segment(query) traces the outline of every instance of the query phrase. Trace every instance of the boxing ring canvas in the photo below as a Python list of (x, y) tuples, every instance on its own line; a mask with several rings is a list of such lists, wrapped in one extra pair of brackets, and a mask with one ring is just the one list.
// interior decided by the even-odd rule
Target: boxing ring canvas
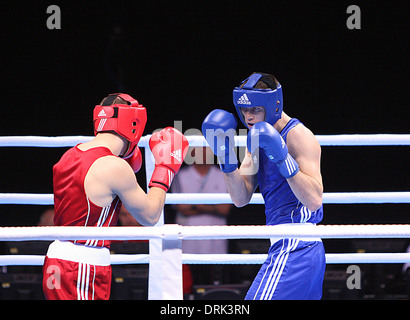
[[(182, 253), (182, 239), (191, 239), (265, 239), (275, 237), (319, 237), (324, 239), (337, 238), (410, 238), (410, 224), (386, 225), (348, 225), (244, 226), (212, 226), (190, 227), (164, 224), (163, 214), (155, 227), (116, 227), (104, 228), (80, 227), (0, 227), (0, 241), (51, 240), (96, 239), (127, 240), (150, 240), (150, 254), (111, 254), (111, 264), (128, 264), (149, 263), (149, 299), (157, 300), (166, 299), (182, 299), (182, 264), (260, 264), (266, 259), (266, 254), (225, 254), (199, 255)], [(321, 146), (410, 146), (410, 134), (378, 134), (376, 135), (316, 135)], [(390, 203), (410, 203), (410, 191), (399, 192), (323, 193), (323, 204)], [(89, 141), (93, 137), (83, 136), (47, 137), (30, 136), (12, 137), (0, 137), (0, 147), (71, 147), (79, 143)], [(326, 263), (410, 263), (410, 253), (342, 253), (336, 254), (326, 253)], [(232, 203), (229, 194), (193, 194), (167, 194), (165, 204), (175, 204)], [(53, 194), (31, 194), (1, 193), (0, 204), (53, 205)], [(44, 256), (1, 255), (0, 265), (43, 265)], [(148, 147), (149, 135), (141, 138), (138, 146), (145, 148), (145, 160), (147, 181), (149, 181), (154, 168), (154, 159)], [(201, 136), (187, 136), (190, 146), (207, 146), (206, 140)], [(262, 194), (253, 194), (250, 204), (263, 204)], [(243, 148), (246, 144), (246, 136), (236, 136), (235, 145)]]

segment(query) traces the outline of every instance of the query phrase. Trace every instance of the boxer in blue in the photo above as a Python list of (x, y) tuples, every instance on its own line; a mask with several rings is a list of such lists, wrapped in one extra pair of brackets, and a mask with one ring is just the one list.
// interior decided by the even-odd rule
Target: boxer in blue
[[(239, 208), (248, 204), (258, 184), (265, 203), (266, 225), (289, 225), (318, 224), (323, 218), (322, 196), (323, 188), (320, 166), (321, 148), (313, 133), (298, 120), (287, 115), (283, 110), (283, 100), (282, 87), (273, 75), (261, 73), (254, 73), (233, 90), (233, 101), (240, 119), (249, 130), (247, 138), (247, 152), (239, 169), (234, 147), (234, 139), (237, 123), (233, 114), (219, 109), (214, 110), (203, 120), (202, 131), (209, 145), (217, 156), (229, 192), (234, 204)], [(321, 299), (323, 279), (325, 268), (325, 254), (323, 245), (320, 239), (304, 238), (286, 238), (284, 239), (272, 239), (267, 258), (253, 282), (245, 298), (258, 300), (273, 299)]]

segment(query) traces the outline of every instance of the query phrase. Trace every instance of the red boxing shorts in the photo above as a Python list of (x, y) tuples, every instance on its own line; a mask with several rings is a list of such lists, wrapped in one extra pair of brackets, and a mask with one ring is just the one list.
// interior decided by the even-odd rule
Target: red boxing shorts
[(46, 299), (51, 300), (108, 300), (110, 296), (112, 272), (110, 261), (110, 254), (108, 248), (95, 248), (78, 245), (65, 241), (54, 241), (49, 248), (43, 266), (43, 289)]

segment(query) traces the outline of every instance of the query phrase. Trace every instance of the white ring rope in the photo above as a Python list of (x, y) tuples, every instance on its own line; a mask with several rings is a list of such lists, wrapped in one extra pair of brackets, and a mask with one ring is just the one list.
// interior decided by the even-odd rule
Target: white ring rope
[[(366, 263), (410, 263), (410, 253), (337, 253), (339, 254), (326, 253), (326, 264)], [(267, 254), (182, 254), (182, 264), (261, 264), (267, 259)], [(0, 266), (12, 266), (21, 265), (42, 266), (44, 261), (45, 256), (39, 255), (0, 255)], [(136, 264), (149, 264), (149, 254), (111, 254), (111, 265)]]
[[(84, 227), (4, 227), (0, 228), (0, 241), (54, 240), (95, 239), (130, 240), (136, 239), (140, 240), (147, 239), (179, 240), (184, 239), (198, 240), (203, 239), (259, 239), (294, 237), (349, 238), (410, 238), (410, 225), (322, 225), (318, 226), (308, 224), (304, 225), (248, 226), (193, 226), (165, 225), (157, 227), (114, 227), (106, 228)], [(261, 264), (266, 258), (266, 254), (182, 254), (182, 263), (191, 264)], [(326, 263), (410, 263), (410, 253), (347, 253), (345, 254), (326, 254)], [(1, 255), (0, 260), (0, 265), (42, 265), (44, 257), (32, 255), (23, 256), (17, 255)], [(110, 256), (112, 264), (134, 264), (149, 263), (149, 255), (145, 254), (129, 255), (115, 254)]]
[[(364, 263), (406, 263), (410, 262), (410, 253), (337, 253), (339, 254), (326, 253), (326, 264)], [(267, 259), (267, 254), (192, 254), (183, 254), (182, 259), (183, 263), (188, 264), (261, 264)]]
[[(339, 135), (315, 135), (321, 146), (399, 146), (410, 145), (410, 134), (354, 134), (350, 135), (344, 134)], [(0, 147), (71, 147), (79, 143), (90, 141), (94, 136), (64, 136), (56, 137), (34, 136), (0, 136)], [(190, 146), (206, 146), (207, 143), (203, 136), (200, 135), (196, 136), (187, 136)], [(242, 147), (246, 146), (246, 136), (235, 136), (235, 145)], [(151, 135), (147, 135), (142, 137), (138, 145), (140, 147), (147, 147), (149, 139)]]
[[(356, 204), (375, 203), (379, 204), (386, 203), (410, 203), (410, 192), (350, 192), (338, 193), (323, 193), (323, 204)], [(192, 193), (176, 194), (168, 193), (166, 196), (166, 200), (165, 204), (224, 204), (228, 203), (232, 204), (232, 201), (228, 193), (204, 193), (206, 194)], [(45, 205), (54, 205), (53, 194), (40, 194), (18, 193), (0, 193), (0, 204), (22, 204)], [(251, 199), (249, 204), (264, 204), (263, 196), (259, 193), (255, 193)]]
[(299, 237), (308, 238), (315, 238), (319, 237), (324, 239), (329, 238), (337, 239), (348, 238), (410, 238), (410, 224), (394, 225), (322, 225), (302, 224), (266, 226), (267, 225), (233, 226), (183, 226), (172, 224), (153, 227), (111, 227), (107, 228), (87, 227), (6, 227), (0, 227), (0, 241), (57, 240), (74, 240), (78, 239), (87, 240), (91, 239), (106, 240), (135, 240), (154, 239), (173, 240), (228, 239), (253, 239), (282, 238), (295, 238)]

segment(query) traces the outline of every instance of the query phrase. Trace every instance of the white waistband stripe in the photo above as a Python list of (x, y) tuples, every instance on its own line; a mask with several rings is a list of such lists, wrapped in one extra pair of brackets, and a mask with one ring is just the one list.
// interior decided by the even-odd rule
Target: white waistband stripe
[(90, 247), (83, 245), (77, 244), (67, 241), (61, 241), (57, 240), (50, 244), (48, 249), (47, 256), (49, 258), (54, 258), (92, 265), (106, 266), (110, 265), (110, 253), (108, 248)]

